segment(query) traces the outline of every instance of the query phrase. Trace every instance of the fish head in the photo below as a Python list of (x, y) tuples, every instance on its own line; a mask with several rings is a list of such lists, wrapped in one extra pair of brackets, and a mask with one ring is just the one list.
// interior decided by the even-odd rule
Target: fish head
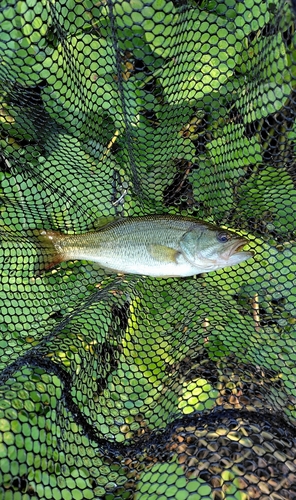
[(248, 242), (245, 238), (230, 231), (218, 228), (209, 224), (205, 225), (198, 224), (186, 232), (182, 237), (180, 241), (180, 245), (181, 251), (185, 259), (198, 269), (203, 268), (202, 272), (206, 272), (237, 264), (246, 260), (253, 256), (253, 253), (249, 251), (241, 251)]

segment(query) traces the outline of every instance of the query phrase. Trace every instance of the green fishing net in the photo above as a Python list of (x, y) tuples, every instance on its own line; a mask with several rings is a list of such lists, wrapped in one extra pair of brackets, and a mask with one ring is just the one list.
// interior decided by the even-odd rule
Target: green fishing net
[[(296, 57), (295, 4), (281, 0), (1, 0), (0, 5), (0, 360), (0, 500), (99, 500), (201, 500), (296, 499), (296, 242), (296, 162)], [(157, 278), (107, 273), (90, 261), (67, 261), (42, 274), (34, 272), (39, 250), (33, 235), (38, 230), (53, 230), (70, 235), (96, 229), (104, 218), (138, 216), (150, 214), (189, 215), (233, 230), (247, 238), (254, 257), (236, 266), (188, 278)]]

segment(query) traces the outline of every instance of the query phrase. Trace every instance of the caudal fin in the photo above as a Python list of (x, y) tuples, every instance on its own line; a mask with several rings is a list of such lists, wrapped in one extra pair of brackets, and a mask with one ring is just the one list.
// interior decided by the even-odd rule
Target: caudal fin
[(67, 260), (65, 256), (61, 245), (61, 241), (63, 237), (61, 233), (54, 231), (38, 230), (34, 230), (34, 238), (36, 242), (38, 250), (38, 257), (35, 266), (35, 274), (41, 274), (46, 271), (54, 267), (65, 260)]

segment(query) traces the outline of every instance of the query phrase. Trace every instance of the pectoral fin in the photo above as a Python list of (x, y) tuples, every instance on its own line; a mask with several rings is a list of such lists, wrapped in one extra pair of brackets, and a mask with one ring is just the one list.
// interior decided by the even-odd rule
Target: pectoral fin
[(167, 263), (172, 262), (176, 263), (176, 260), (179, 254), (180, 253), (176, 250), (162, 245), (152, 245), (152, 244), (147, 246), (148, 251), (153, 258), (159, 262), (163, 262)]

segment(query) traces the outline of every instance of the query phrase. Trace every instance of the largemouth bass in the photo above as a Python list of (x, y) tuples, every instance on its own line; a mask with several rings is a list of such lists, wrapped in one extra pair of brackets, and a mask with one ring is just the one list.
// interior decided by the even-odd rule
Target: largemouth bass
[(207, 272), (234, 265), (244, 261), (252, 256), (252, 252), (240, 250), (248, 243), (246, 239), (232, 232), (190, 217), (163, 215), (152, 215), (154, 216), (130, 217), (118, 219), (101, 227), (97, 230), (75, 235), (68, 235), (53, 231), (40, 230), (37, 234), (40, 256), (37, 271), (41, 272), (50, 269), (63, 261), (72, 260), (86, 260), (98, 263), (100, 267), (113, 272), (128, 273), (158, 277), (184, 277)]

